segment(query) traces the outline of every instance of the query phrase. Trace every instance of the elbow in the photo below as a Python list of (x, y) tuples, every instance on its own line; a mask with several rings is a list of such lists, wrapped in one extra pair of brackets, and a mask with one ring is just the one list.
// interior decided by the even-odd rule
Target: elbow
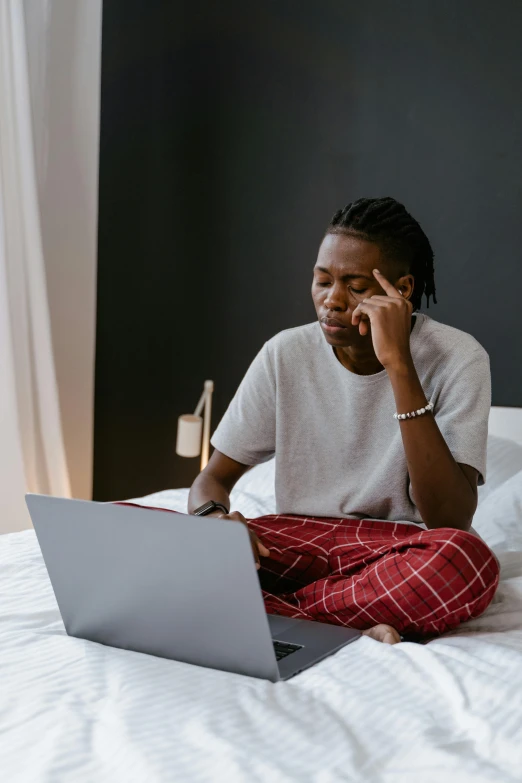
[(436, 516), (423, 516), (422, 520), (429, 530), (436, 530), (443, 527), (451, 528), (453, 530), (462, 530), (467, 534), (470, 530), (473, 517), (465, 516), (449, 516), (447, 517), (438, 515)]
[(443, 520), (437, 524), (431, 525), (427, 523), (427, 525), (430, 529), (433, 528), (448, 528), (465, 532), (469, 532), (471, 528), (472, 518), (455, 517), (447, 520)]
[(422, 514), (422, 518), (428, 529), (449, 528), (466, 532), (470, 531), (477, 504), (476, 498), (473, 501), (459, 507), (455, 504), (450, 507), (434, 509), (428, 513)]
[(430, 517), (422, 517), (428, 529), (448, 528), (468, 532), (470, 531), (473, 517), (457, 516), (446, 517), (440, 516)]

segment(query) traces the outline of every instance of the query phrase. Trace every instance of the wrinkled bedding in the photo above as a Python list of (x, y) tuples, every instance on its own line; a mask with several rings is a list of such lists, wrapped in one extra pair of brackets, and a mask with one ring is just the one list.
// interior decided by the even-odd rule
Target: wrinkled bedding
[[(473, 526), (494, 549), (502, 566), (500, 587), (488, 612), (448, 635), (424, 645), (408, 643), (388, 647), (364, 637), (291, 680), (276, 684), (103, 646), (66, 636), (33, 530), (0, 537), (0, 767), (2, 781), (32, 783), (115, 783), (164, 783), (168, 781), (315, 782), (353, 781), (397, 783), (468, 782), (519, 783), (522, 779), (522, 475), (516, 474), (482, 500)], [(233, 505), (251, 518), (274, 510), (269, 467), (247, 473), (234, 493)], [(185, 511), (188, 490), (172, 490), (141, 499), (145, 503)]]

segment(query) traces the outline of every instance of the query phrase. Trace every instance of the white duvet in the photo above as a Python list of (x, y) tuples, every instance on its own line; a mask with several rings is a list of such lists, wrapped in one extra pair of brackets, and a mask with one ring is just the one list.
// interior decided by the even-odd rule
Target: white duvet
[[(206, 781), (256, 782), (313, 781), (317, 783), (348, 781), (399, 783), (466, 782), (519, 783), (522, 779), (522, 476), (521, 472), (483, 499), (474, 525), (494, 548), (502, 564), (502, 578), (494, 602), (482, 617), (427, 645), (405, 643), (390, 647), (364, 638), (287, 682), (276, 684), (111, 648), (66, 636), (33, 531), (0, 536), (0, 779), (9, 783), (116, 783), (150, 783)], [(271, 511), (270, 466), (246, 474), (234, 496), (234, 506), (253, 516)], [(187, 491), (179, 489), (153, 496), (144, 502), (184, 510)]]

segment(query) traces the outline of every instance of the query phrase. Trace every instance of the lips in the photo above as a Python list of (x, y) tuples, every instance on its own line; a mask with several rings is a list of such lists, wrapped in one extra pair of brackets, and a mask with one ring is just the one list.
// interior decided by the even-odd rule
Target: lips
[(330, 318), (326, 318), (326, 317), (322, 319), (321, 318), (322, 323), (329, 327), (346, 328), (344, 324), (336, 319)]
[(347, 330), (346, 326), (336, 319), (330, 318), (322, 318), (321, 321), (321, 326), (324, 332), (332, 336), (341, 334)]

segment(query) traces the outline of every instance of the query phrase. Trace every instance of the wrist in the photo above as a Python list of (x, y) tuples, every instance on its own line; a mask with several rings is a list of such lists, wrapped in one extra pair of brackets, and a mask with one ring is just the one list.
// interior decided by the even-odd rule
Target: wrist
[(193, 510), (192, 514), (196, 516), (206, 516), (222, 514), (228, 515), (230, 509), (223, 502), (211, 499), (202, 505)]
[(395, 378), (406, 378), (413, 375), (416, 376), (416, 371), (411, 354), (407, 355), (403, 355), (396, 358), (384, 365), (387, 372), (391, 380)]
[(415, 367), (412, 361), (394, 365), (388, 372), (396, 404), (396, 411), (401, 414), (414, 411), (426, 406), (428, 400), (427, 399)]

